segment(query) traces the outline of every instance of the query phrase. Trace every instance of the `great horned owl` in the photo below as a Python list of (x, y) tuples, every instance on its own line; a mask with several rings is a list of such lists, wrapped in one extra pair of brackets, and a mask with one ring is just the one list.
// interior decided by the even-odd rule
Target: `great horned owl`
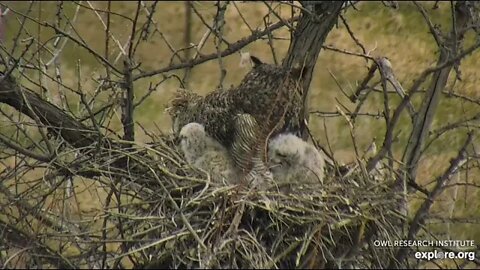
[[(216, 90), (204, 97), (185, 91), (179, 91), (173, 100), (168, 110), (173, 119), (174, 125), (174, 132), (178, 132), (178, 128), (191, 122), (196, 122), (205, 126), (206, 132), (217, 140), (231, 151), (232, 145), (235, 140), (235, 130), (242, 129), (242, 127), (234, 124), (237, 114), (249, 114), (260, 124), (259, 129), (252, 133), (244, 133), (256, 137), (245, 140), (246, 144), (242, 145), (248, 150), (244, 151), (252, 158), (266, 155), (255, 153), (255, 149), (264, 149), (269, 136), (288, 131), (295, 131), (300, 125), (299, 115), (302, 105), (302, 93), (299, 81), (302, 73), (298, 70), (290, 70), (280, 66), (271, 65), (262, 63), (256, 58), (252, 58), (255, 66), (244, 78), (239, 86), (226, 90)], [(244, 161), (245, 157), (237, 157), (233, 152), (235, 163), (243, 172), (250, 172), (252, 168), (244, 167), (255, 162), (238, 163), (239, 159)], [(260, 145), (253, 145), (253, 140)]]
[(272, 138), (269, 143), (268, 155), (269, 163), (274, 179), (278, 186), (287, 188), (288, 191), (291, 186), (300, 183), (323, 183), (325, 162), (324, 159), (317, 149), (300, 138), (292, 134), (286, 134), (284, 133)]
[(193, 166), (204, 170), (210, 173), (213, 179), (218, 182), (225, 182), (233, 184), (237, 182), (238, 175), (233, 162), (226, 148), (222, 145), (206, 134), (204, 127), (200, 124), (196, 123), (190, 123), (181, 128), (180, 134), (180, 147), (184, 155), (187, 162)]

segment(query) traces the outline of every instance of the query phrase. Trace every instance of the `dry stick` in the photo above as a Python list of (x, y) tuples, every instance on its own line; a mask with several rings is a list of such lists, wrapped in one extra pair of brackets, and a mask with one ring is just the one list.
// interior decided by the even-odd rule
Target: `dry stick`
[[(23, 17), (21, 22), (20, 23), (20, 27), (13, 40), (13, 43), (12, 48), (10, 54), (11, 55), (13, 56), (15, 52), (16, 48), (18, 48), (18, 41), (23, 31), (26, 22), (27, 16), (21, 16)], [(27, 14), (29, 14), (33, 9), (33, 4), (36, 2), (31, 2), (26, 13)]]
[[(463, 146), (455, 159), (451, 160), (449, 167), (443, 175), (439, 176), (436, 180), (436, 185), (429, 194), (420, 207), (417, 211), (410, 226), (407, 236), (407, 240), (412, 240), (416, 235), (428, 216), (429, 211), (435, 200), (438, 196), (442, 193), (451, 177), (454, 174), (458, 171), (460, 167), (464, 165), (467, 159), (467, 147), (472, 143), (474, 135), (473, 132), (469, 132), (466, 140)], [(390, 261), (389, 269), (394, 269), (397, 262), (402, 262), (405, 258), (409, 249), (405, 248), (400, 248), (395, 257), (395, 258)]]
[(326, 50), (334, 51), (340, 53), (352, 56), (355, 56), (365, 58), (374, 61), (374, 58), (371, 56), (367, 54), (358, 53), (349, 51), (344, 49), (340, 49), (327, 45), (322, 45), (322, 48)]
[[(184, 43), (185, 49), (189, 47), (192, 42), (192, 10), (188, 1), (186, 1), (184, 6), (185, 8), (185, 26)], [(190, 59), (190, 51), (191, 50), (187, 49), (185, 51), (185, 59)]]
[[(156, 11), (156, 7), (158, 3), (158, 1), (154, 1), (151, 6), (151, 10), (149, 13), (145, 12), (147, 15), (146, 22), (144, 22), (141, 28), (139, 36), (133, 50), (133, 54), (135, 54), (139, 45), (140, 45), (140, 42), (144, 41), (148, 41), (151, 25), (152, 27), (153, 21), (153, 15), (154, 15)], [(140, 1), (141, 4), (144, 10), (145, 11), (149, 10), (148, 9), (143, 1)]]
[[(38, 141), (33, 138), (29, 135), (24, 127), (24, 126), (29, 124), (27, 124), (13, 119), (13, 115), (9, 115), (2, 110), (0, 108), (0, 114), (1, 114), (6, 118), (7, 118), (10, 123), (14, 123), (15, 125), (16, 133), (15, 131), (17, 142), (19, 137), (20, 136), (19, 131), (25, 136), (25, 138), (29, 140), (32, 144), (24, 148), (28, 150), (29, 149), (33, 149), (31, 148), (36, 147), (40, 149), (43, 148), (39, 145), (43, 140)], [(20, 113), (17, 115), (19, 116), (22, 114)]]
[[(216, 33), (217, 29), (218, 30), (214, 24), (213, 27), (208, 24), (205, 19), (200, 12), (196, 9), (194, 5), (190, 5), (192, 9), (203, 24), (204, 25), (209, 29), (211, 33)], [(231, 43), (224, 39), (226, 38), (223, 37), (219, 37), (221, 41), (222, 42), (229, 46), (231, 45)], [(214, 4), (219, 7), (220, 1), (217, 1), (217, 4)], [(219, 16), (218, 15), (218, 11), (217, 9), (217, 13), (215, 17)]]
[(480, 47), (480, 41), (479, 41), (457, 56), (446, 61), (434, 67), (424, 70), (417, 80), (413, 84), (408, 93), (403, 99), (394, 112), (392, 117), (390, 126), (387, 127), (386, 133), (384, 141), (382, 148), (378, 153), (378, 154), (370, 159), (367, 165), (367, 172), (373, 169), (378, 161), (383, 157), (386, 152), (385, 146), (387, 146), (393, 142), (393, 130), (395, 127), (396, 123), (399, 119), (400, 115), (407, 105), (410, 100), (410, 97), (419, 91), (420, 86), (426, 79), (430, 74), (442, 69), (448, 66), (450, 66), (455, 62), (470, 54), (478, 48)]
[(65, 224), (61, 221), (56, 219), (50, 215), (43, 213), (42, 209), (37, 209), (37, 207), (31, 205), (28, 201), (24, 200), (18, 200), (14, 194), (12, 194), (10, 190), (1, 183), (0, 184), (0, 192), (4, 194), (10, 202), (14, 203), (15, 205), (31, 215), (37, 219), (41, 223), (60, 232), (65, 231), (72, 233), (80, 234), (80, 232), (78, 228), (72, 224), (72, 226)]
[[(400, 95), (401, 99), (405, 97), (405, 93), (393, 74), (393, 72), (390, 61), (384, 57), (375, 60), (375, 62), (378, 66), (381, 75), (381, 79), (384, 99), (384, 115), (386, 123), (386, 126), (390, 126), (390, 111), (388, 99), (387, 88), (387, 79), (393, 85), (396, 91)], [(399, 179), (393, 187), (393, 189), (403, 194), (399, 203), (398, 207), (403, 216), (407, 216), (408, 212), (407, 210), (408, 208), (406, 187), (407, 187), (406, 181), (403, 177), (399, 177)], [(388, 155), (389, 167), (393, 169), (393, 157), (391, 143), (386, 149), (386, 154)], [(407, 102), (407, 106), (409, 110), (412, 120), (414, 119), (415, 113), (413, 106), (410, 102)]]
[[(99, 20), (102, 24), (105, 30), (105, 59), (107, 59), (108, 61), (109, 43), (110, 38), (115, 42), (123, 55), (127, 55), (127, 54), (120, 42), (115, 37), (110, 31), (110, 27), (111, 21), (110, 17), (112, 13), (110, 9), (111, 9), (111, 3), (109, 0), (108, 4), (106, 14), (107, 12), (107, 22), (105, 23), (102, 18), (100, 14), (99, 15), (98, 10), (94, 9), (90, 1), (87, 1), (87, 2), (97, 16)], [(108, 66), (106, 66), (107, 70), (107, 74), (109, 74), (108, 70)], [(76, 5), (79, 6), (81, 5)]]
[(100, 150), (102, 135), (101, 131), (87, 101), (83, 92), (83, 89), (81, 83), (81, 68), (80, 61), (78, 61), (77, 64), (77, 86), (80, 97), (80, 100), (82, 104), (83, 104), (89, 115), (93, 125), (99, 135), (98, 138), (98, 143), (96, 147), (96, 151), (98, 152)]
[(427, 13), (424, 8), (421, 4), (417, 3), (417, 1), (413, 1), (414, 4), (422, 15), (426, 23), (429, 28), (430, 32), (434, 38), (438, 47), (442, 46), (442, 39), (439, 32), (435, 27), (431, 21)]
[(236, 3), (236, 1), (232, 1), (232, 3), (237, 11), (237, 12), (240, 17), (242, 21), (247, 27), (250, 31), (252, 34), (254, 31), (250, 25), (249, 25), (247, 21), (238, 7)]
[[(391, 63), (390, 62), (387, 58), (383, 57), (376, 59), (376, 63), (380, 69), (381, 74), (386, 80), (390, 82), (394, 89), (398, 94), (401, 98), (405, 98), (406, 93), (405, 92), (402, 86), (396, 78), (396, 77), (392, 69)], [(412, 119), (412, 121), (415, 116), (415, 110), (411, 102), (408, 102), (407, 105), (408, 111)], [(382, 91), (386, 93), (387, 88)]]
[(361, 42), (355, 36), (353, 32), (348, 24), (345, 19), (344, 16), (341, 15), (339, 16), (346, 28), (350, 36), (354, 41), (361, 49), (363, 53), (363, 54), (367, 54), (367, 52), (365, 48)]
[(159, 33), (159, 34), (163, 41), (167, 46), (172, 53), (172, 58), (174, 57), (178, 57), (178, 58), (181, 62), (183, 60), (181, 56), (181, 55), (178, 54), (179, 51), (175, 49), (166, 37), (165, 34), (156, 27), (157, 23), (154, 19), (152, 14), (146, 7), (146, 5), (143, 0), (141, 3), (143, 7), (145, 12), (151, 19), (155, 28), (154, 33)]
[[(349, 97), (352, 102), (356, 102), (361, 97), (364, 90), (373, 90), (367, 86), (368, 82), (373, 78), (375, 72), (379, 67), (382, 78), (382, 83), (385, 80), (389, 81), (394, 88), (395, 92), (402, 98), (405, 98), (406, 93), (401, 85), (396, 78), (391, 65), (390, 61), (384, 57), (371, 59), (374, 61), (367, 74), (367, 75), (358, 87), (355, 93)], [(413, 118), (415, 114), (414, 108), (410, 101), (407, 104), (411, 117)], [(380, 90), (383, 93), (388, 93), (384, 85), (384, 89)]]
[[(337, 111), (332, 112), (328, 111), (310, 111), (310, 114), (314, 114), (319, 116), (323, 118), (331, 118), (338, 117), (342, 117), (344, 116)], [(377, 118), (377, 119), (383, 116), (383, 114), (379, 113), (367, 113), (369, 112), (363, 113), (359, 113), (355, 112), (349, 113), (351, 112), (345, 112), (346, 115), (350, 116), (353, 121), (353, 119), (354, 117), (359, 116), (365, 116), (373, 118)]]
[[(21, 198), (11, 193), (9, 189), (3, 186), (0, 188), (4, 194), (8, 197), (10, 202), (15, 202), (15, 204), (20, 210), (25, 212), (25, 216), (30, 215), (34, 217), (39, 223), (55, 230), (54, 235), (58, 236), (57, 232), (61, 233), (61, 237), (65, 237), (72, 238), (72, 244), (77, 246), (76, 247), (80, 250), (85, 246), (73, 240), (79, 240), (83, 242), (91, 240), (88, 235), (82, 234), (81, 229), (82, 227), (72, 223), (66, 223), (64, 217), (58, 217), (54, 214), (49, 213), (48, 211), (42, 208), (40, 204), (44, 203), (47, 197), (48, 196), (59, 188), (63, 181), (60, 181), (57, 185), (52, 187), (49, 192), (43, 195), (43, 199), (36, 204), (35, 206), (30, 204)], [(58, 250), (59, 254), (63, 251)], [(20, 217), (19, 221), (24, 219)], [(48, 232), (45, 236), (48, 238)], [(33, 189), (35, 187), (30, 187)]]
[[(267, 27), (270, 21), (270, 13), (274, 14), (277, 19), (279, 19), (279, 21), (283, 21), (287, 27), (288, 27), (290, 32), (293, 32), (294, 30), (293, 26), (287, 22), (272, 8), (270, 4), (267, 4), (264, 0), (263, 2), (267, 7), (269, 9), (269, 13), (268, 14), (264, 16), (263, 20), (265, 27)], [(269, 32), (267, 36), (268, 40), (267, 44), (269, 45), (275, 65), (279, 65), (278, 58), (273, 44), (274, 38), (271, 32)], [(278, 6), (282, 4), (277, 5)]]
[(104, 10), (96, 8), (92, 7), (94, 6), (89, 6), (83, 5), (81, 2), (83, 1), (71, 1), (75, 3), (75, 5), (78, 5), (86, 9), (94, 11), (94, 12), (109, 13), (113, 15), (117, 16), (128, 21), (132, 22), (132, 19), (129, 17), (125, 15), (115, 12), (108, 10)]
[[(455, 208), (456, 203), (458, 200), (458, 191), (460, 186), (458, 185), (454, 185), (453, 197), (451, 202), (450, 203), (449, 215), (449, 219), (453, 219), (454, 215)], [(447, 223), (447, 235), (450, 236), (452, 235), (451, 230), (451, 222)], [(458, 173), (456, 178), (453, 182), (454, 184), (459, 182), (460, 180), (460, 173)]]
[[(118, 213), (123, 214), (124, 212), (124, 207), (122, 206), (122, 202), (121, 198), (123, 185), (124, 181), (121, 181), (119, 188), (116, 187), (115, 184), (112, 184), (111, 187), (116, 198)], [(121, 216), (117, 216), (117, 222), (116, 227), (120, 235), (121, 239), (127, 239), (125, 235), (123, 220)], [(122, 269), (123, 267), (122, 261), (123, 260), (119, 259), (114, 262), (112, 269), (119, 269), (119, 265), (122, 265)], [(120, 248), (124, 253), (128, 252), (128, 247), (126, 242), (122, 242), (120, 246)], [(129, 258), (132, 263), (134, 263), (134, 261), (131, 256), (130, 253), (127, 257)]]
[[(191, 59), (186, 58), (189, 59), (187, 60), (193, 61), (197, 59), (200, 54), (201, 56), (200, 49), (201, 51), (211, 33), (211, 31), (212, 30), (208, 29), (207, 30), (203, 35), (198, 44), (194, 45), (195, 53)], [(181, 84), (185, 84), (184, 83), (188, 84), (188, 78), (191, 72), (191, 70), (194, 66), (195, 65), (187, 67), (186, 66), (185, 71), (184, 78), (182, 79)], [(187, 3), (190, 7), (191, 3), (187, 1), (186, 3)]]
[[(22, 97), (25, 102), (24, 104), (31, 112), (31, 116), (34, 120), (38, 126), (38, 130), (42, 138), (47, 146), (47, 148), (49, 152), (49, 156), (53, 157), (55, 153), (51, 144), (47, 136), (42, 128), (42, 121), (40, 120), (38, 116), (34, 111), (31, 104), (25, 96), (25, 90), (24, 92), (22, 88), (20, 88), (20, 93)], [(46, 126), (44, 125), (43, 125), (44, 128)]]
[[(135, 17), (133, 21), (132, 26), (131, 32), (128, 44), (128, 56), (129, 60), (133, 62), (133, 57), (135, 53), (135, 48), (137, 48), (133, 45), (136, 35), (136, 27), (137, 25), (140, 12), (141, 3), (139, 0), (137, 3), (137, 8), (135, 13)], [(141, 37), (141, 35), (139, 38), (140, 41)]]
[[(447, 83), (452, 66), (456, 61), (450, 65), (437, 71), (434, 75), (419, 112), (414, 122), (412, 131), (410, 135), (409, 141), (405, 149), (403, 159), (406, 165), (407, 175), (411, 182), (415, 180), (416, 173), (423, 143), (426, 138), (432, 122), (441, 97), (441, 93), (444, 89)], [(457, 25), (454, 25), (453, 29), (445, 43), (445, 45), (440, 47), (440, 55), (437, 63), (441, 63), (450, 60), (456, 53), (457, 44), (462, 42), (465, 30), (470, 18), (465, 18), (469, 14), (461, 14), (461, 7), (466, 4), (463, 2), (458, 2), (455, 9), (451, 11), (459, 13), (457, 17), (461, 16), (465, 17), (462, 19), (457, 21)], [(461, 35), (459, 37), (456, 33), (457, 29), (461, 31)]]
[[(266, 1), (262, 1), (267, 7), (269, 9), (269, 13), (275, 14), (274, 15), (279, 21), (283, 21), (285, 24), (289, 29), (289, 30), (294, 31), (294, 29), (293, 25), (292, 25), (284, 19), (272, 8), (270, 4), (266, 3)], [(277, 7), (282, 4), (281, 2)], [(268, 16), (268, 15), (269, 14), (265, 15)]]
[(49, 262), (56, 267), (63, 269), (78, 269), (79, 267), (75, 266), (60, 254), (55, 251), (51, 249), (48, 246), (34, 240), (32, 244), (32, 239), (36, 239), (35, 235), (30, 235), (22, 230), (4, 222), (5, 221), (0, 220), (0, 230), (2, 233), (2, 241), (5, 241), (13, 243), (17, 246), (25, 247), (29, 247), (36, 251), (35, 257), (45, 258), (44, 259)]
[(321, 146), (312, 133), (308, 125), (304, 119), (305, 122), (306, 123), (304, 123), (308, 133), (316, 149), (320, 149), (324, 153), (325, 157), (325, 162), (329, 165), (333, 167), (338, 163), (334, 160), (332, 152), (327, 152), (327, 150), (322, 146)]
[[(46, 67), (50, 66), (51, 64), (55, 62), (55, 61), (61, 53), (65, 47), (67, 43), (68, 39), (65, 39), (58, 49), (56, 49), (53, 53), (53, 57), (46, 63), (45, 64)], [(79, 12), (80, 6), (77, 5), (74, 15), (71, 21), (74, 23), (76, 22), (77, 16)], [(70, 28), (68, 31), (69, 35), (72, 28), (71, 25), (73, 24), (70, 24)]]
[[(358, 162), (359, 162), (358, 158), (360, 157), (358, 149), (356, 142), (355, 133), (355, 127), (351, 120), (341, 108), (337, 105), (336, 104), (336, 108), (338, 112), (342, 115), (349, 126), (349, 133), (351, 138), (355, 153), (355, 156)], [(342, 105), (341, 103), (340, 105)]]
[[(184, 8), (185, 13), (184, 38), (184, 42), (185, 52), (184, 58), (188, 60), (191, 59), (191, 51), (190, 47), (192, 43), (192, 8), (190, 7), (191, 3), (189, 1), (185, 1)], [(186, 68), (184, 72), (184, 76), (182, 82), (182, 84), (184, 84), (188, 85), (188, 77), (190, 73), (191, 69), (192, 68)]]
[(185, 88), (185, 86), (180, 78), (175, 74), (170, 74), (167, 76), (168, 75), (164, 75), (162, 80), (159, 82), (158, 82), (153, 86), (151, 82), (150, 81), (149, 88), (146, 94), (139, 98), (137, 102), (133, 105), (133, 109), (134, 109), (143, 103), (153, 92), (157, 90), (157, 89), (161, 84), (165, 82), (169, 79), (174, 78), (178, 80), (181, 88)]
[(333, 78), (340, 91), (341, 91), (344, 96), (348, 98), (349, 96), (343, 88), (342, 86), (336, 77), (331, 71), (328, 67), (327, 69), (328, 71), (330, 76)]
[[(51, 130), (60, 135), (69, 143), (78, 149), (88, 146), (98, 141), (100, 135), (95, 131), (85, 126), (68, 115), (55, 106), (43, 100), (36, 94), (26, 89), (22, 91), (18, 86), (15, 81), (10, 78), (0, 83), (0, 102), (5, 103), (13, 107), (20, 112), (32, 118), (38, 115), (41, 122)], [(91, 177), (100, 175), (105, 172), (94, 169), (78, 173), (91, 178)], [(124, 163), (124, 158), (120, 158), (113, 161), (112, 164), (115, 168), (122, 168)], [(120, 146), (116, 143), (106, 138), (102, 141), (104, 145), (114, 145), (115, 149)], [(24, 106), (28, 102), (31, 106)], [(94, 154), (89, 152), (89, 155)], [(112, 174), (107, 172), (108, 175)]]
[[(207, 55), (203, 55), (194, 60), (191, 60), (177, 64), (173, 64), (163, 68), (157, 70), (141, 73), (133, 76), (133, 81), (143, 78), (154, 76), (158, 74), (188, 67), (192, 67), (216, 58), (219, 56), (215, 51), (214, 53)], [(283, 22), (278, 22), (261, 31), (256, 31), (251, 35), (247, 37), (243, 38), (236, 42), (229, 45), (228, 48), (221, 52), (220, 56), (223, 57), (230, 55), (238, 51), (254, 41), (271, 32), (284, 26)], [(290, 22), (298, 20), (298, 16), (288, 20)]]
[(129, 141), (133, 141), (135, 137), (134, 124), (133, 116), (134, 112), (133, 101), (134, 103), (134, 92), (132, 76), (131, 58), (124, 60), (124, 90), (125, 90), (122, 107), (122, 122), (124, 129), (124, 138), (122, 139)]
[(22, 146), (15, 143), (11, 140), (7, 138), (2, 134), (0, 134), (0, 142), (20, 153), (23, 155), (30, 157), (43, 162), (50, 162), (53, 158), (52, 156), (48, 156), (36, 153), (27, 149)]
[(438, 128), (429, 132), (430, 133), (432, 137), (428, 143), (427, 141), (423, 150), (422, 149), (422, 154), (430, 147), (433, 142), (443, 135), (449, 131), (464, 127), (465, 128), (469, 128), (470, 126), (469, 124), (473, 122), (474, 123), (480, 120), (480, 113), (476, 113), (473, 117), (446, 125)]
[(357, 89), (354, 94), (349, 97), (352, 102), (356, 102), (361, 95), (364, 90), (367, 89), (367, 85), (368, 83), (373, 77), (378, 66), (376, 63), (373, 63), (368, 72), (367, 75), (357, 88)]
[(153, 169), (149, 167), (148, 169), (152, 172), (153, 176), (155, 177), (168, 199), (179, 214), (184, 224), (195, 239), (200, 246), (205, 250), (207, 249), (206, 245), (205, 245), (191, 225), (190, 223), (181, 210), (175, 201), (172, 197), (170, 193)]
[(68, 33), (67, 33), (63, 31), (57, 27), (48, 23), (44, 23), (36, 22), (40, 25), (42, 25), (51, 28), (58, 34), (60, 34), (68, 38), (81, 47), (87, 50), (90, 54), (94, 56), (98, 59), (105, 65), (110, 67), (113, 70), (119, 74), (123, 73), (114, 66), (106, 59), (90, 47), (83, 41), (79, 40)]
[(122, 112), (122, 122), (124, 131), (124, 135), (123, 139), (129, 141), (133, 141), (135, 138), (135, 130), (133, 114), (134, 114), (134, 109), (133, 105), (134, 101), (134, 90), (132, 76), (133, 66), (134, 47), (133, 43), (135, 39), (136, 27), (140, 11), (140, 1), (138, 1), (134, 20), (133, 21), (130, 38), (128, 44), (128, 55), (124, 62), (124, 71), (123, 75), (124, 79), (123, 85), (124, 91), (123, 95)]
[[(7, 259), (4, 261), (2, 269), (9, 269), (11, 268), (7, 268), (10, 261), (14, 259), (15, 257), (19, 256), (21, 258), (22, 254), (21, 256), (20, 254), (25, 252), (31, 249), (31, 247), (26, 247), (19, 250), (13, 254)], [(13, 266), (12, 269), (17, 267)]]
[(221, 54), (220, 46), (221, 48), (221, 42), (224, 41), (223, 35), (225, 22), (225, 15), (229, 2), (227, 1), (223, 2), (219, 0), (216, 5), (217, 7), (217, 13), (214, 20), (214, 32), (215, 37), (214, 41), (217, 53), (220, 71), (220, 77), (219, 84), (216, 89), (223, 89), (223, 83), (227, 72), (224, 66)]
[[(275, 66), (276, 65), (278, 65), (278, 61), (277, 56), (273, 43), (273, 36), (271, 32), (269, 32), (267, 36), (268, 38), (268, 40), (267, 44), (268, 44), (271, 51)], [(268, 18), (270, 18), (266, 16), (265, 18), (264, 16), (264, 24), (266, 28), (268, 25), (267, 17)]]

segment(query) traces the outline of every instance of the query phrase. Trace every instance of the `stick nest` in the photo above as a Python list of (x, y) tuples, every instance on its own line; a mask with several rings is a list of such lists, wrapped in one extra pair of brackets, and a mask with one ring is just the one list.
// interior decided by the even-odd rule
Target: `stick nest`
[(329, 168), (324, 185), (296, 183), (290, 193), (282, 193), (275, 187), (261, 191), (238, 185), (229, 185), (211, 182), (209, 174), (186, 164), (172, 140), (164, 137), (159, 139), (156, 144), (139, 151), (135, 158), (145, 167), (138, 171), (145, 172), (132, 190), (142, 200), (141, 206), (128, 208), (127, 213), (122, 215), (123, 223), (128, 225), (131, 244), (129, 250), (115, 257), (128, 256), (141, 267), (184, 268), (278, 268), (361, 267), (375, 268), (384, 267), (394, 252), (389, 248), (379, 248), (372, 244), (374, 240), (392, 240), (399, 232), (398, 196), (392, 189), (386, 173), (371, 176), (361, 169), (351, 169), (347, 176), (340, 176), (337, 168)]

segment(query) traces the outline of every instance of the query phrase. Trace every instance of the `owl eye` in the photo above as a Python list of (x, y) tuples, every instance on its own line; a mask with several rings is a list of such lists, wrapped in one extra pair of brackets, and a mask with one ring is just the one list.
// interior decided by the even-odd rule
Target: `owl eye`
[(281, 153), (278, 153), (276, 154), (280, 157), (285, 158), (288, 156), (286, 155)]

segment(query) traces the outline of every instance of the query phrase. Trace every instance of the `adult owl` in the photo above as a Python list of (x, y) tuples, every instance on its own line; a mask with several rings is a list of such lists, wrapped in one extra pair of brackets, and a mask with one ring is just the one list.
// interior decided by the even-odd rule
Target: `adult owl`
[(317, 149), (300, 138), (290, 133), (283, 133), (271, 139), (269, 143), (268, 154), (269, 165), (276, 183), (282, 190), (289, 190), (294, 186), (300, 183), (323, 183), (325, 161), (323, 157)]
[(180, 129), (180, 148), (184, 155), (187, 162), (194, 167), (202, 169), (210, 173), (213, 179), (217, 182), (236, 184), (239, 175), (229, 154), (225, 147), (206, 134), (204, 127), (200, 124), (196, 123), (189, 123)]
[[(257, 152), (266, 149), (266, 143), (269, 137), (285, 131), (295, 132), (301, 124), (299, 117), (302, 104), (302, 89), (299, 81), (302, 77), (301, 71), (296, 69), (292, 70), (280, 66), (265, 64), (253, 56), (254, 68), (244, 77), (239, 86), (226, 90), (216, 90), (203, 97), (188, 91), (178, 91), (168, 110), (174, 123), (173, 130), (177, 133), (179, 128), (191, 122), (196, 122), (204, 125), (206, 132), (227, 148), (232, 154), (236, 165), (245, 175), (252, 171), (255, 161), (239, 162), (246, 159), (266, 156), (265, 153)], [(257, 129), (247, 131), (238, 121), (237, 115), (250, 115), (259, 124)], [(232, 147), (235, 143), (239, 144), (239, 139), (234, 135), (240, 133), (246, 134), (242, 144), (244, 151), (232, 151)], [(240, 152), (246, 156), (237, 156)]]

